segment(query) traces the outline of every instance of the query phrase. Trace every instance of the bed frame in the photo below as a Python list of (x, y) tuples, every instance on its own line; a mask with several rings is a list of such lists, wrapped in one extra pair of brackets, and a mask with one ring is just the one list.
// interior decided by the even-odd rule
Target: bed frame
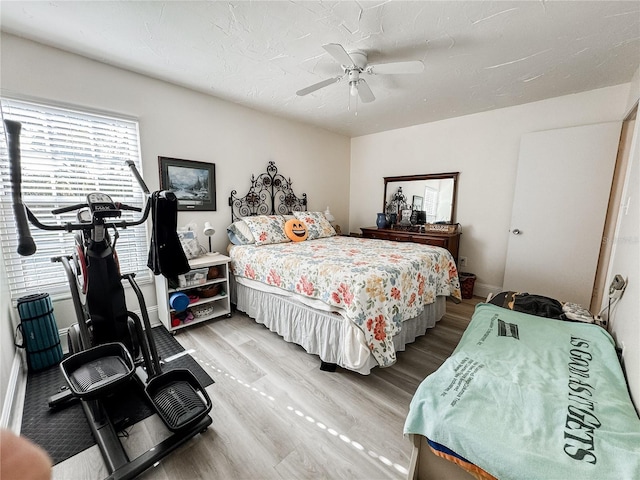
[[(339, 354), (336, 350), (329, 352), (318, 352), (304, 343), (306, 338), (288, 335), (289, 327), (283, 323), (282, 313), (268, 310), (260, 305), (272, 306), (276, 304), (285, 304), (288, 318), (306, 318), (305, 328), (316, 336), (320, 335), (322, 325), (332, 324), (332, 334), (337, 348), (339, 341), (340, 323), (335, 315), (308, 307), (294, 300), (255, 290), (236, 284), (235, 278), (230, 278), (230, 296), (237, 309), (245, 313), (257, 322), (266, 326), (288, 341), (303, 346), (308, 352), (320, 356), (320, 370), (334, 372), (341, 363)], [(231, 208), (231, 219), (232, 223), (248, 216), (267, 215), (288, 215), (295, 211), (307, 211), (307, 196), (305, 192), (299, 197), (293, 192), (291, 179), (280, 174), (274, 162), (269, 161), (266, 171), (256, 176), (252, 174), (250, 187), (246, 195), (238, 197), (235, 188), (230, 194), (228, 203)], [(424, 310), (422, 315), (406, 321), (407, 331), (394, 337), (394, 345), (397, 351), (403, 351), (406, 344), (413, 342), (417, 336), (423, 335), (441, 319), (446, 310), (444, 298)], [(371, 366), (364, 366), (359, 373), (368, 374)]]
[(290, 178), (286, 178), (279, 173), (274, 161), (269, 161), (266, 172), (261, 173), (256, 177), (252, 174), (250, 187), (246, 195), (242, 197), (237, 197), (237, 191), (233, 190), (228, 200), (231, 211), (231, 219), (232, 223), (244, 217), (262, 215), (288, 215), (294, 211), (307, 211), (307, 197), (305, 192), (301, 197), (296, 196), (291, 187), (292, 183)]
[(407, 480), (434, 480), (438, 479), (457, 480), (471, 480), (479, 477), (476, 477), (456, 464), (434, 454), (428, 444), (426, 437), (415, 434), (408, 435), (413, 445)]

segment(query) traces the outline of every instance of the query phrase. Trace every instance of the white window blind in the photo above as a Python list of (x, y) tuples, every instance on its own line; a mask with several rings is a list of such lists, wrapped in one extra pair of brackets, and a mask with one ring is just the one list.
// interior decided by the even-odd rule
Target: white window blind
[[(103, 192), (114, 200), (133, 206), (144, 207), (144, 194), (125, 162), (131, 159), (141, 172), (138, 127), (138, 122), (10, 99), (2, 98), (0, 104), (3, 119), (0, 158), (0, 240), (8, 283), (12, 298), (34, 293), (62, 294), (69, 289), (62, 265), (51, 261), (51, 257), (71, 254), (74, 247), (74, 234), (64, 231), (45, 231), (28, 224), (38, 250), (33, 256), (23, 257), (16, 252), (18, 242), (11, 198), (10, 174), (4, 120), (10, 119), (21, 123), (22, 197), (24, 202), (42, 223), (59, 225), (76, 220), (75, 212), (53, 215), (50, 210), (70, 205), (86, 202), (86, 195), (92, 192)], [(137, 280), (143, 283), (151, 279), (150, 270), (146, 267), (148, 248), (146, 224), (119, 230), (120, 236), (116, 244), (121, 273), (136, 272)], [(138, 218), (141, 214), (133, 212), (123, 212), (122, 220)]]
[(426, 213), (426, 221), (429, 223), (435, 222), (436, 220), (438, 197), (438, 190), (427, 186), (425, 187), (423, 208)]

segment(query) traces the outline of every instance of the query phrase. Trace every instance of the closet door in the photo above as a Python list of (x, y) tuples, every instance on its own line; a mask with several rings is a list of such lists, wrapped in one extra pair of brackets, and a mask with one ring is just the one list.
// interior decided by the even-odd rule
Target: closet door
[(580, 304), (588, 308), (591, 302), (597, 264), (622, 122), (613, 122), (531, 133), (522, 136), (513, 206), (503, 289), (542, 295)]

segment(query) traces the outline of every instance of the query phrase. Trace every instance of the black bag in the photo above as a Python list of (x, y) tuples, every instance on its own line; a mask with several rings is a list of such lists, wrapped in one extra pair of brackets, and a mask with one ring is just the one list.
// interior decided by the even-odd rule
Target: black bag
[(490, 299), (488, 303), (512, 310), (537, 316), (562, 320), (567, 319), (564, 314), (562, 305), (559, 301), (552, 298), (539, 295), (509, 291), (505, 291), (497, 294)]

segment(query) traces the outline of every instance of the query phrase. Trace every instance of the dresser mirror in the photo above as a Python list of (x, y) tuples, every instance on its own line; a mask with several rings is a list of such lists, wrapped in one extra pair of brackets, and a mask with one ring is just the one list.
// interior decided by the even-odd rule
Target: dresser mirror
[(384, 195), (383, 210), (392, 225), (402, 221), (404, 225), (408, 223), (407, 214), (411, 215), (410, 224), (414, 225), (435, 224), (452, 224), (456, 222), (456, 200), (458, 172), (449, 173), (384, 177)]

